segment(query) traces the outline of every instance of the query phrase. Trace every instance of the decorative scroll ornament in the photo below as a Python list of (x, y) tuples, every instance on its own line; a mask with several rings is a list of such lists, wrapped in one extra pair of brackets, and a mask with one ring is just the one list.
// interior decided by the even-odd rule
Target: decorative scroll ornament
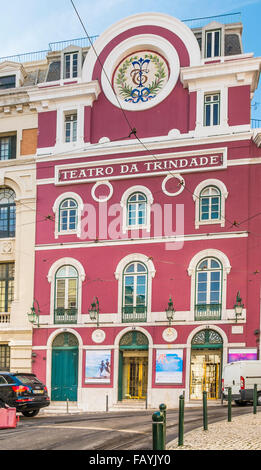
[(127, 57), (118, 67), (115, 74), (114, 82), (114, 86), (117, 96), (126, 102), (130, 102), (135, 104), (149, 101), (156, 97), (164, 87), (168, 80), (169, 76), (168, 66), (164, 59), (158, 54), (147, 51), (144, 51)]

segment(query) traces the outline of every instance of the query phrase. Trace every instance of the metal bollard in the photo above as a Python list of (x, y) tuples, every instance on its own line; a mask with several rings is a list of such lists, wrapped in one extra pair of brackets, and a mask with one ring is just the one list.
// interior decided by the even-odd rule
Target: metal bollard
[(257, 412), (257, 384), (254, 385), (253, 396), (253, 414), (256, 414)]
[(165, 404), (161, 404), (159, 407), (159, 409), (161, 413), (163, 416), (164, 422), (163, 420), (164, 424), (164, 433), (165, 443), (166, 441), (166, 412), (167, 406)]
[(165, 446), (164, 425), (164, 420), (163, 415), (159, 412), (154, 412), (152, 416), (152, 428), (153, 446), (153, 450), (165, 450)]
[(181, 395), (179, 398), (179, 429), (178, 442), (178, 446), (182, 446), (184, 442), (184, 395)]
[(67, 397), (67, 414), (69, 414), (69, 400)]
[(228, 387), (228, 422), (231, 422), (232, 418), (232, 402), (231, 391), (231, 387)]
[(203, 391), (203, 428), (204, 430), (208, 430), (208, 419), (207, 402), (207, 392), (205, 391)]
[(109, 410), (108, 400), (109, 398), (107, 394), (106, 397), (106, 412), (110, 411)]

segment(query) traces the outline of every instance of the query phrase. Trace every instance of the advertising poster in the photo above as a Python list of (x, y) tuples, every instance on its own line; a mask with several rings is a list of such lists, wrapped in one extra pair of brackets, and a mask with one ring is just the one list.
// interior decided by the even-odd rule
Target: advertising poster
[(85, 383), (110, 383), (111, 371), (111, 350), (86, 350), (86, 354), (85, 377)]
[(156, 351), (156, 383), (161, 384), (159, 383), (170, 384), (182, 384), (183, 364), (183, 350), (177, 349), (172, 349), (163, 350), (161, 349)]
[(244, 360), (257, 360), (257, 349), (253, 348), (254, 349), (230, 349), (228, 355), (228, 362), (234, 362)]

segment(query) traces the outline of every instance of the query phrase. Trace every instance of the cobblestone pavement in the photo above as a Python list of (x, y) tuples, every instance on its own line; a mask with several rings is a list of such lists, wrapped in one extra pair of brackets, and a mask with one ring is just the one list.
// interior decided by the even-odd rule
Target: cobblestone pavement
[(261, 450), (261, 413), (254, 415), (253, 413), (232, 418), (232, 422), (223, 421), (208, 425), (208, 430), (204, 432), (203, 428), (199, 428), (184, 434), (184, 446), (178, 446), (178, 439), (176, 439), (167, 445), (168, 450)]

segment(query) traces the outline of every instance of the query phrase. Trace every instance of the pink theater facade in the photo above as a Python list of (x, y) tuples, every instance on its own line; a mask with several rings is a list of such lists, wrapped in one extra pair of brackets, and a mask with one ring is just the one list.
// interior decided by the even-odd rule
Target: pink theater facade
[[(49, 79), (32, 90), (32, 98), (40, 103), (37, 158), (37, 201), (34, 296), (40, 307), (39, 327), (33, 329), (33, 370), (48, 386), (53, 404), (68, 401), (82, 410), (105, 410), (107, 401), (110, 409), (145, 401), (148, 407), (157, 407), (162, 401), (169, 407), (177, 407), (179, 395), (185, 391), (185, 401), (201, 400), (203, 390), (207, 390), (209, 399), (220, 399), (222, 368), (227, 362), (241, 358), (259, 359), (260, 302), (261, 272), (260, 260), (261, 206), (261, 131), (251, 129), (250, 121), (251, 99), (258, 83), (261, 59), (242, 52), (241, 24), (225, 25), (216, 21), (194, 31), (177, 19), (161, 14), (134, 15), (117, 23), (104, 32), (87, 51), (71, 46), (60, 53), (60, 76), (52, 75), (51, 64)], [(236, 315), (236, 298), (241, 307)]]

